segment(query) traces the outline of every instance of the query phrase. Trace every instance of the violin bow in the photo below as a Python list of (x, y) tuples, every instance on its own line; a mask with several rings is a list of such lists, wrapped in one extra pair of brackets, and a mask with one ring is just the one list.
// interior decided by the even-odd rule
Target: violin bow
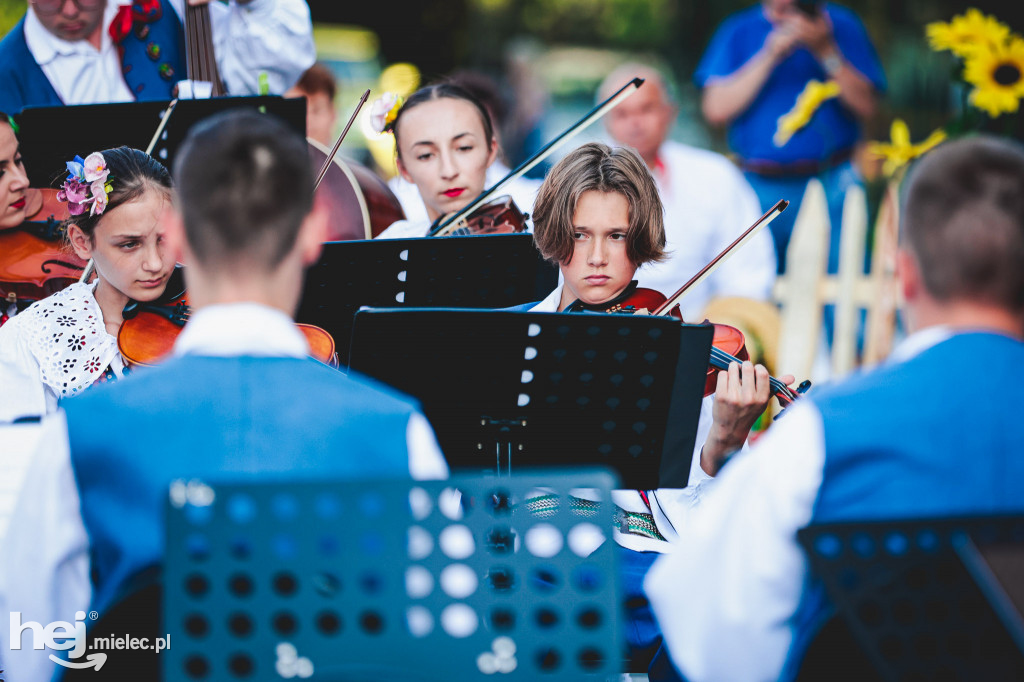
[[(169, 121), (170, 117), (178, 102), (178, 98), (174, 98), (169, 104), (162, 116), (161, 121), (145, 150), (146, 154), (151, 156), (154, 149), (165, 129)], [(94, 262), (91, 258), (87, 263), (79, 280), (80, 283), (87, 283), (93, 272), (94, 268)]]
[(736, 239), (706, 265), (661, 305), (653, 311), (651, 315), (660, 316), (668, 315), (672, 308), (676, 306), (685, 295), (689, 289), (703, 281), (733, 253), (748, 242), (755, 234), (766, 226), (788, 207), (789, 202), (783, 199), (779, 201)]
[(314, 191), (318, 188), (326, 174), (338, 151), (344, 139), (355, 120), (359, 112), (368, 99), (371, 91), (368, 88), (363, 94), (355, 108), (342, 132), (317, 175), (314, 185)]
[(445, 220), (435, 230), (431, 236), (444, 236), (450, 234), (460, 220), (477, 209), (508, 184), (531, 170), (558, 149), (636, 91), (645, 81), (641, 78), (635, 78), (595, 107), (588, 113), (515, 169), (511, 171), (493, 186), (485, 190), (468, 205)]

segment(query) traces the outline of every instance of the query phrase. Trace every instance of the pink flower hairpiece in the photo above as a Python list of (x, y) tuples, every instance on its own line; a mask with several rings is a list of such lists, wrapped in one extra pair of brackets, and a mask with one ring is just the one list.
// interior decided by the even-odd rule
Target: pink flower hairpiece
[(106, 209), (112, 187), (105, 159), (100, 152), (94, 152), (84, 159), (77, 156), (66, 164), (69, 174), (57, 196), (59, 201), (68, 203), (68, 210), (71, 215), (82, 215), (88, 207), (91, 216), (101, 215)]
[(396, 93), (386, 92), (372, 103), (369, 113), (370, 121), (372, 130), (379, 134), (386, 132), (393, 132), (396, 119), (400, 110), (404, 103), (404, 99)]

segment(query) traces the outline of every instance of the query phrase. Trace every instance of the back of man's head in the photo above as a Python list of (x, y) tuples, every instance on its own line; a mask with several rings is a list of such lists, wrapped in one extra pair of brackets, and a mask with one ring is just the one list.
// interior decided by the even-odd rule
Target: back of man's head
[(277, 118), (250, 110), (233, 110), (216, 115), (197, 124), (189, 133), (174, 163), (174, 171), (189, 250), (201, 266), (210, 267), (232, 264), (273, 271), (293, 249), (299, 229), (313, 205), (313, 180), (306, 142)]
[(906, 244), (918, 263), (925, 288), (938, 302), (971, 301), (999, 307), (1009, 311), (1024, 311), (1024, 147), (1001, 138), (981, 136), (947, 143), (931, 152), (919, 162), (910, 175), (903, 214), (903, 226)]

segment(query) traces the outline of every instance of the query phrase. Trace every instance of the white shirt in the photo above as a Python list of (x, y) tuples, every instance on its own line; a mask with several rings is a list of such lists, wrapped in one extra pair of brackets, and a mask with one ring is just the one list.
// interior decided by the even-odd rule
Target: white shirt
[[(688, 518), (698, 506), (707, 490), (714, 485), (714, 478), (707, 474), (700, 465), (701, 452), (713, 423), (712, 411), (714, 403), (714, 395), (705, 397), (702, 402), (687, 488), (682, 489), (662, 488), (650, 492), (648, 496), (651, 506), (647, 507), (637, 490), (617, 490), (612, 492), (612, 501), (625, 511), (651, 514), (659, 531), (667, 542), (633, 534), (623, 533), (616, 527), (614, 533), (615, 541), (624, 547), (638, 551), (668, 552), (673, 544), (677, 543), (679, 530), (688, 524)], [(558, 312), (563, 286), (559, 285), (549, 296), (532, 308), (529, 312)]]
[[(716, 153), (691, 147), (668, 140), (659, 148), (659, 158), (664, 166), (653, 171), (664, 204), (668, 259), (660, 263), (645, 264), (636, 272), (639, 286), (654, 289), (669, 297), (761, 216), (759, 200), (738, 169), (726, 158)], [(769, 300), (776, 273), (776, 258), (769, 228), (765, 227), (745, 245), (738, 249), (703, 282), (690, 290), (681, 302), (682, 317), (688, 322), (702, 322), (701, 312), (713, 297), (736, 296), (762, 300)]]
[(374, 238), (376, 239), (389, 239), (420, 238), (427, 237), (432, 223), (429, 219), (425, 218), (420, 220), (400, 220), (395, 222)]
[[(416, 185), (406, 180), (401, 175), (397, 175), (387, 182), (401, 204), (407, 220), (415, 222), (424, 221), (430, 222), (427, 214), (426, 207)], [(498, 195), (509, 194), (523, 213), (531, 213), (541, 181), (522, 177), (510, 182)], [(510, 172), (509, 168), (499, 161), (495, 161), (486, 171), (485, 186), (490, 187), (496, 184)]]
[[(738, 681), (779, 679), (792, 641), (790, 619), (798, 608), (807, 574), (806, 560), (795, 533), (809, 524), (822, 480), (825, 461), (824, 425), (820, 411), (807, 399), (792, 408), (749, 451), (736, 456), (719, 474), (717, 484), (680, 534), (680, 543), (687, 548), (657, 560), (645, 581), (645, 591), (661, 626), (672, 661), (689, 681), (722, 680)], [(908, 337), (895, 351), (889, 361), (904, 361), (949, 337), (950, 330), (936, 326)]]
[[(91, 599), (89, 542), (81, 515), (81, 504), (71, 462), (64, 412), (59, 412), (45, 420), (11, 519), (0, 557), (0, 612), (20, 611), (22, 622), (33, 620), (44, 625), (58, 620), (72, 622), (77, 610), (87, 610)], [(213, 356), (253, 355), (302, 357), (308, 354), (308, 345), (289, 317), (274, 309), (249, 303), (205, 307), (195, 313), (175, 344), (174, 353)], [(418, 480), (447, 478), (448, 469), (430, 425), (421, 414), (413, 414), (406, 429), (410, 475)], [(46, 682), (56, 666), (48, 660), (46, 651), (11, 650), (7, 625), (0, 626), (0, 667), (9, 672), (9, 679), (21, 682)], [(32, 633), (23, 634), (23, 643), (29, 643)]]
[[(266, 72), (271, 94), (280, 94), (292, 86), (316, 58), (308, 5), (302, 0), (254, 0), (248, 5), (209, 3), (215, 53), (222, 81), (231, 95), (250, 95), (259, 93), (259, 73)], [(125, 82), (118, 51), (107, 30), (121, 5), (131, 3), (125, 0), (108, 0), (101, 31), (101, 45), (99, 51), (86, 40), (68, 41), (58, 38), (42, 26), (31, 4), (26, 14), (24, 28), (27, 47), (64, 104), (85, 104), (134, 101), (134, 96)], [(184, 16), (184, 0), (168, 0), (180, 18)]]
[(100, 307), (94, 296), (96, 282), (88, 284), (75, 283), (58, 292), (35, 303), (0, 328), (0, 423), (25, 416), (39, 416), (56, 411), (58, 400), (78, 393), (88, 388), (110, 367), (119, 379), (122, 375), (124, 366), (115, 337), (107, 332)]

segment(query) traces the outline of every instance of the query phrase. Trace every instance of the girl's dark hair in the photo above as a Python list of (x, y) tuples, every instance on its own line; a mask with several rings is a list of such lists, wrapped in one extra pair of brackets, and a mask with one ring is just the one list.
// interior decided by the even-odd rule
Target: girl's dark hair
[(392, 130), (395, 137), (396, 147), (396, 154), (401, 155), (399, 140), (399, 125), (402, 118), (405, 113), (418, 105), (443, 98), (448, 98), (467, 101), (476, 108), (481, 117), (484, 127), (486, 142), (489, 146), (494, 137), (494, 130), (490, 115), (484, 105), (465, 88), (450, 82), (443, 82), (421, 88), (411, 95), (399, 110), (392, 125)]
[(80, 215), (70, 217), (65, 223), (65, 229), (73, 224), (78, 226), (91, 240), (96, 227), (101, 218), (112, 210), (123, 204), (131, 202), (143, 195), (148, 185), (153, 185), (169, 195), (173, 186), (171, 175), (163, 165), (145, 152), (126, 146), (101, 151), (107, 165), (111, 190), (108, 195), (108, 204), (102, 214), (90, 215), (88, 211)]

